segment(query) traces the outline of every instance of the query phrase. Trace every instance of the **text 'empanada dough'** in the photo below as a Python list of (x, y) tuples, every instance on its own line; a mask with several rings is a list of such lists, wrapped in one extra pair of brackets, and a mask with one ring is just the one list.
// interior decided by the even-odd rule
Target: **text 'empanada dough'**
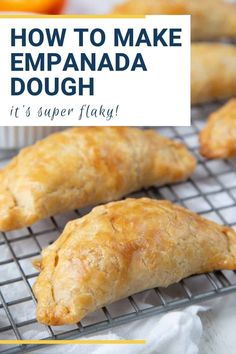
[(127, 0), (115, 7), (112, 14), (123, 15), (150, 15), (157, 14), (164, 15), (162, 14), (171, 15), (186, 15), (184, 14), (192, 15), (192, 40), (202, 40), (217, 39), (221, 37), (236, 38), (236, 5), (222, 0)]
[(200, 134), (200, 152), (204, 157), (211, 158), (227, 158), (231, 157), (236, 156), (236, 99), (232, 99), (226, 104), (218, 110), (210, 115), (206, 125)]
[(5, 231), (27, 226), (42, 218), (78, 208), (118, 199), (127, 194), (140, 188), (184, 180), (193, 172), (196, 163), (194, 158), (183, 145), (163, 137), (153, 131), (122, 127), (95, 127), (93, 128), (75, 128), (54, 134), (30, 147), (23, 149), (5, 168), (0, 171), (0, 230)]
[(226, 99), (236, 95), (236, 46), (227, 44), (204, 43), (192, 44), (191, 82), (192, 100), (192, 104), (197, 104), (222, 99)]
[(91, 213), (77, 220), (68, 223), (64, 231), (57, 241), (43, 251), (41, 262), (37, 260), (37, 265), (41, 272), (33, 287), (35, 295), (38, 301), (37, 310), (37, 318), (39, 322), (49, 325), (60, 325), (76, 323), (89, 313), (120, 299), (143, 290), (160, 286), (165, 287), (193, 274), (208, 272), (220, 269), (236, 269), (236, 233), (231, 229), (206, 220), (188, 210), (169, 202), (144, 198), (142, 199), (129, 199), (94, 208)]

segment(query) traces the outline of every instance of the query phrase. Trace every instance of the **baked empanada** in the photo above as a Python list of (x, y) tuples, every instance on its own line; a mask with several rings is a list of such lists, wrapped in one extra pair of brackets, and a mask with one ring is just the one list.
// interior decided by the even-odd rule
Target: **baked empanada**
[(194, 171), (196, 161), (182, 144), (170, 140), (152, 131), (123, 127), (96, 127), (94, 128), (74, 128), (52, 135), (30, 147), (23, 149), (0, 173), (0, 230), (5, 231), (27, 226), (42, 218), (78, 208), (118, 199), (135, 190), (153, 185), (161, 185), (186, 179)]
[(217, 111), (211, 114), (208, 120), (206, 125), (200, 134), (200, 152), (204, 157), (211, 158), (227, 158), (231, 157), (236, 156), (236, 99), (229, 100), (230, 101)]
[(197, 104), (220, 99), (226, 99), (236, 95), (236, 46), (224, 44), (204, 43), (192, 44), (192, 55), (191, 78), (192, 104)]
[(145, 15), (159, 14), (176, 15), (188, 14), (192, 15), (192, 36), (193, 40), (198, 40), (217, 39), (221, 37), (236, 38), (236, 5), (222, 0), (128, 0), (123, 3), (116, 6), (112, 14)]
[(193, 274), (208, 272), (220, 269), (236, 269), (236, 233), (231, 229), (206, 220), (199, 216), (181, 207), (168, 202), (144, 198), (142, 199), (129, 199), (94, 208), (91, 213), (77, 220), (68, 223), (64, 231), (57, 241), (42, 252), (42, 260), (36, 263), (41, 272), (33, 287), (34, 293), (38, 301), (37, 310), (37, 318), (39, 322), (49, 325), (60, 325), (76, 323), (89, 313), (120, 299), (143, 290), (160, 286), (165, 287)]

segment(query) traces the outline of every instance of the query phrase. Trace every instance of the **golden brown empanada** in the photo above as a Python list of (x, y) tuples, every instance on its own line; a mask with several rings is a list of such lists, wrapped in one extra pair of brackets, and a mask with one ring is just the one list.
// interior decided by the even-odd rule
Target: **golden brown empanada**
[(193, 40), (198, 40), (217, 39), (221, 37), (236, 38), (236, 5), (222, 0), (128, 0), (123, 3), (118, 5), (113, 9), (113, 14), (125, 15), (142, 15), (165, 14), (170, 15), (172, 14), (177, 15), (188, 14), (192, 15), (192, 36)]
[(236, 46), (224, 44), (204, 43), (192, 44), (192, 57), (191, 80), (192, 104), (197, 104), (220, 99), (226, 99), (236, 95)]
[(117, 199), (135, 190), (153, 185), (159, 185), (184, 180), (192, 173), (195, 167), (195, 160), (183, 145), (163, 137), (152, 131), (123, 127), (97, 127), (95, 128), (73, 128), (50, 136), (31, 147), (23, 149), (0, 173), (0, 230), (4, 231), (27, 226), (42, 218), (52, 215), (84, 206), (97, 204)]
[(231, 157), (236, 156), (236, 99), (231, 100), (217, 111), (211, 114), (206, 125), (200, 134), (200, 152), (204, 157), (211, 158), (227, 158)]
[(206, 220), (199, 216), (179, 206), (167, 202), (144, 198), (142, 199), (129, 199), (94, 208), (91, 213), (77, 220), (68, 223), (63, 233), (56, 242), (43, 251), (41, 263), (38, 259), (37, 264), (41, 272), (33, 287), (34, 293), (38, 301), (37, 312), (37, 318), (39, 322), (49, 325), (59, 325), (76, 323), (89, 313), (120, 299), (149, 288), (158, 287), (165, 287), (193, 274), (201, 273), (221, 269), (236, 269), (236, 233), (231, 229)]

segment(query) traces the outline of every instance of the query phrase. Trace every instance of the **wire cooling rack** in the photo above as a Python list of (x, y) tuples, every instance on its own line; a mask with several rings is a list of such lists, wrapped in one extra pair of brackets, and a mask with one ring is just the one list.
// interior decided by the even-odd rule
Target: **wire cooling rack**
[[(37, 275), (31, 264), (32, 259), (37, 258), (40, 254), (41, 250), (57, 238), (67, 221), (85, 214), (90, 209), (84, 209), (48, 219), (22, 230), (0, 234), (0, 339), (60, 339), (77, 338), (132, 321), (217, 297), (236, 291), (236, 273), (229, 271), (219, 271), (208, 274), (193, 276), (165, 289), (157, 288), (140, 293), (106, 307), (87, 317), (76, 325), (59, 327), (47, 327), (37, 323), (35, 316), (35, 302), (31, 287)], [(159, 128), (160, 133), (171, 138), (179, 140), (186, 144), (198, 160), (198, 166), (192, 177), (186, 182), (141, 191), (132, 195), (136, 197), (147, 196), (152, 198), (167, 199), (180, 204), (219, 223), (230, 225), (236, 229), (236, 160), (223, 160), (207, 161), (198, 155), (198, 140), (197, 136), (204, 123), (203, 118), (216, 108), (217, 104), (195, 108), (192, 113), (193, 118), (192, 127), (178, 128)], [(0, 353), (7, 353), (26, 352), (39, 348), (35, 345), (22, 345), (8, 346), (2, 345), (0, 349)], [(0, 164), (4, 165), (6, 161), (6, 153), (0, 156)]]

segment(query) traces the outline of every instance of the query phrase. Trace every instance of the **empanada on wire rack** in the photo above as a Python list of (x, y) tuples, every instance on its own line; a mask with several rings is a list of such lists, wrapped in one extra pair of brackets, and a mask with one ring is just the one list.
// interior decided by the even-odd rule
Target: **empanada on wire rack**
[(28, 226), (43, 218), (67, 211), (83, 207), (102, 203), (118, 199), (129, 193), (148, 186), (165, 184), (184, 180), (191, 175), (197, 162), (184, 145), (161, 136), (154, 131), (123, 127), (104, 127), (84, 128), (80, 127), (66, 130), (52, 135), (30, 147), (24, 149), (4, 168), (0, 172), (0, 230), (5, 231)]
[(34, 285), (33, 289), (38, 302), (37, 309), (37, 318), (39, 322), (49, 325), (60, 325), (76, 323), (89, 313), (104, 306), (135, 293), (154, 287), (165, 287), (193, 274), (208, 272), (220, 269), (236, 269), (236, 233), (231, 229), (206, 220), (192, 212), (166, 201), (144, 198), (140, 199), (129, 199), (94, 208), (91, 213), (77, 220), (68, 223), (64, 231), (57, 241), (42, 252), (42, 261), (38, 260), (36, 264), (41, 272)]
[(236, 98), (234, 98), (217, 111), (211, 114), (205, 126), (200, 134), (200, 152), (204, 157), (211, 158), (227, 158), (231, 157), (236, 156)]

